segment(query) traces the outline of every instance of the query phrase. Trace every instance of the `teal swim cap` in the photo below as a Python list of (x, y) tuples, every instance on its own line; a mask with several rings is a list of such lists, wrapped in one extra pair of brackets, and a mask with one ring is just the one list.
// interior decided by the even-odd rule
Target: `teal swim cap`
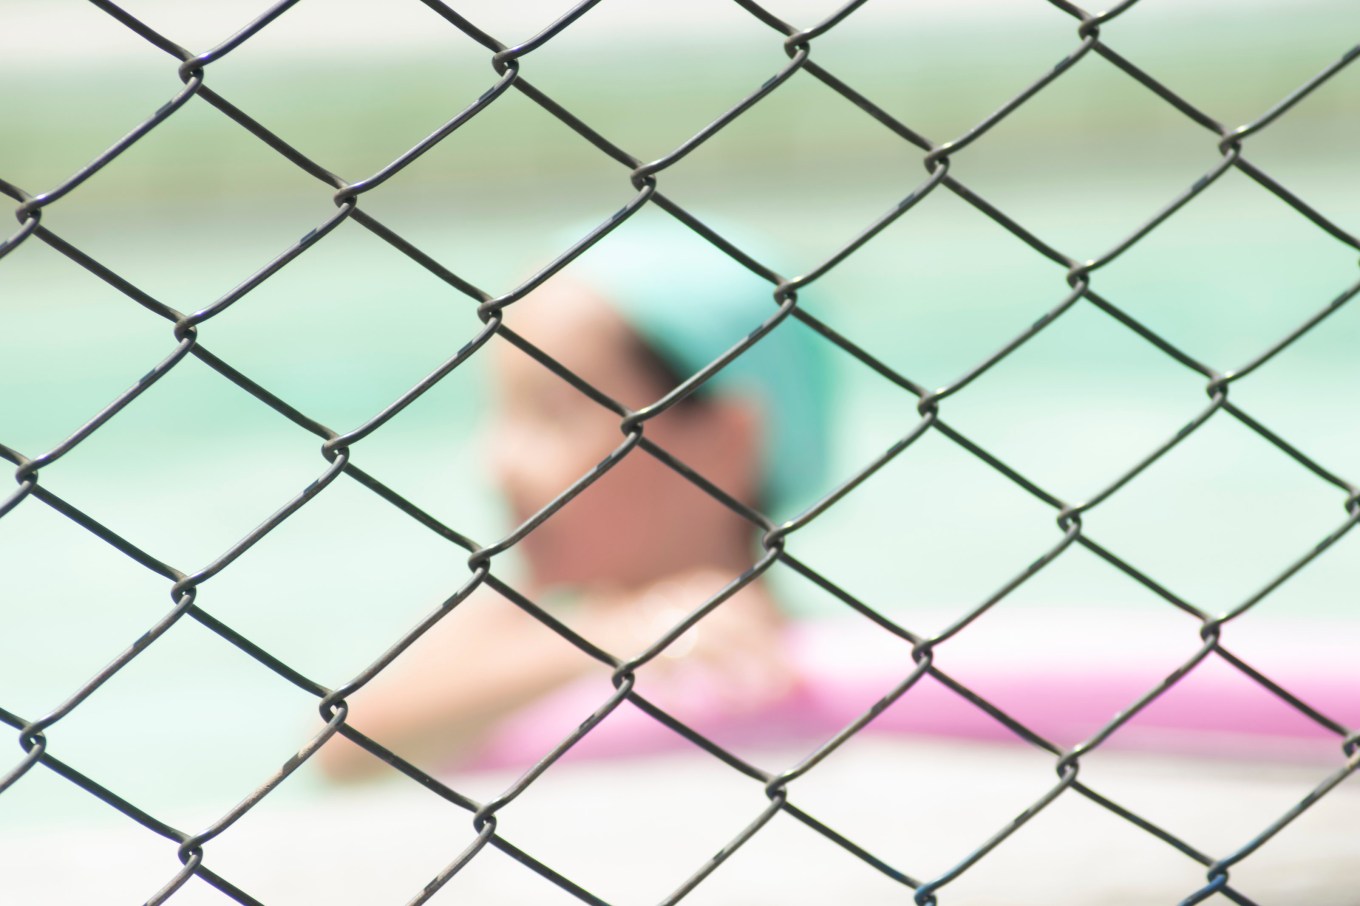
[[(652, 350), (676, 373), (688, 379), (749, 335), (778, 311), (772, 284), (752, 272), (687, 227), (666, 216), (663, 222), (641, 222), (637, 215), (598, 241), (567, 268), (567, 273), (599, 291)], [(809, 504), (820, 491), (827, 468), (827, 427), (830, 399), (826, 340), (790, 315), (707, 381), (697, 393), (734, 394), (753, 398), (764, 421), (761, 504), (778, 520), (793, 515), (782, 511), (788, 506)], [(725, 231), (723, 235), (751, 256), (770, 266), (759, 247)]]

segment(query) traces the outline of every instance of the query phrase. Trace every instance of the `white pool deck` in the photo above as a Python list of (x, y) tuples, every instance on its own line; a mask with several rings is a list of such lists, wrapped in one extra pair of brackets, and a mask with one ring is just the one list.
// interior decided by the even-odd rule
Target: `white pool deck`
[[(670, 754), (637, 760), (565, 763), (555, 767), (500, 816), (505, 837), (612, 904), (658, 903), (764, 808), (761, 786), (698, 754)], [(410, 783), (397, 779), (327, 795), (312, 803), (267, 801), (206, 847), (206, 864), (266, 904), (399, 904), (408, 902), (472, 837), (470, 815)], [(1022, 745), (966, 744), (905, 737), (856, 739), (794, 785), (791, 800), (909, 874), (931, 878), (947, 870), (1044, 792), (1054, 778), (1050, 757)], [(1174, 905), (1203, 883), (1204, 869), (1159, 841), (1070, 791), (939, 894), (941, 906)], [(1083, 766), (1081, 780), (1216, 857), (1228, 855), (1287, 810), (1340, 763), (1178, 759), (1124, 752), (1097, 752)], [(7, 904), (141, 904), (177, 872), (176, 846), (129, 822), (90, 830), (0, 830), (0, 901)], [(912, 903), (910, 892), (785, 815), (779, 815), (684, 900), (709, 906)], [(1232, 871), (1235, 887), (1261, 905), (1352, 906), (1360, 902), (1360, 782), (1345, 782)], [(432, 902), (491, 906), (577, 902), (497, 851), (487, 849), (433, 897)], [(472, 795), (490, 797), (514, 778), (512, 773), (479, 773), (449, 779)], [(193, 878), (169, 901), (177, 906), (231, 902)], [(760, 759), (766, 768), (791, 765), (801, 752), (767, 752)]]

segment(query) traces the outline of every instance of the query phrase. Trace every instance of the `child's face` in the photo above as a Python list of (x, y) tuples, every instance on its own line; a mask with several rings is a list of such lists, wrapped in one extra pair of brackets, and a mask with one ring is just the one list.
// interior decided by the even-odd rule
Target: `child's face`
[[(636, 449), (519, 544), (537, 585), (634, 586), (653, 581), (694, 559), (716, 519), (727, 518), (711, 500), (641, 449)], [(498, 342), (494, 363), (494, 410), (488, 457), (516, 524), (523, 522), (592, 469), (625, 440), (617, 415), (604, 409), (508, 342)], [(556, 281), (511, 307), (507, 324), (601, 391), (635, 409), (650, 404), (670, 390), (640, 359), (636, 337), (616, 311), (588, 288)], [(646, 435), (705, 474), (718, 471), (717, 481), (739, 482), (755, 460), (754, 450), (733, 449), (733, 431), (718, 423), (717, 406), (714, 412), (671, 412), (646, 425)]]

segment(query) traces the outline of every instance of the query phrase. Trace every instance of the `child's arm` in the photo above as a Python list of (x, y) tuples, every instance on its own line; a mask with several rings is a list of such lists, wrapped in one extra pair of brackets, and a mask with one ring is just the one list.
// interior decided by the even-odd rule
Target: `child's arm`
[[(611, 667), (594, 659), (500, 595), (490, 592), (475, 594), (444, 617), (385, 670), (352, 696), (348, 720), (355, 728), (427, 770), (451, 763), (474, 747), (505, 716), (574, 680), (595, 673), (606, 690)], [(666, 688), (687, 688), (712, 700), (713, 707), (755, 710), (788, 689), (792, 676), (780, 642), (782, 619), (764, 590), (755, 584), (733, 596), (641, 670), (642, 688), (664, 693)], [(594, 596), (579, 603), (564, 622), (593, 643), (621, 659), (639, 655), (725, 584), (726, 577), (713, 570), (695, 570), (632, 592)], [(316, 754), (322, 768), (335, 779), (357, 779), (380, 771), (383, 763), (338, 735)]]
[[(427, 769), (465, 752), (501, 717), (594, 669), (607, 672), (608, 668), (585, 654), (519, 608), (495, 593), (475, 593), (432, 627), (401, 656), (351, 697), (348, 723), (401, 756)], [(335, 779), (358, 779), (382, 770), (382, 762), (338, 734), (316, 754), (321, 767)], [(591, 626), (590, 639), (608, 648), (607, 624)]]

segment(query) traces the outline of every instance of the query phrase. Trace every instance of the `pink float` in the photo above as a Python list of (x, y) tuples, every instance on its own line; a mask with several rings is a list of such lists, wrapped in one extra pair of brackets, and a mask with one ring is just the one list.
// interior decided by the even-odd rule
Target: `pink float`
[[(785, 693), (755, 704), (711, 689), (649, 683), (645, 667), (635, 690), (703, 735), (741, 756), (773, 747), (806, 746), (809, 752), (850, 724), (913, 672), (910, 646), (866, 622), (839, 620), (807, 622), (790, 627), (785, 640), (795, 679)], [(972, 629), (939, 647), (934, 666), (1058, 747), (1067, 748), (1085, 741), (1191, 657), (1200, 646), (1196, 626), (1189, 620), (1172, 645), (1160, 627), (1155, 633), (1135, 624), (1111, 626), (1109, 616), (1085, 622), (1118, 645), (1086, 645), (1080, 658), (1041, 657), (1025, 638), (962, 642)], [(1183, 754), (1322, 760), (1340, 758), (1342, 736), (1306, 715), (1213, 653), (1139, 713), (1102, 745)], [(1223, 645), (1324, 716), (1349, 728), (1360, 725), (1360, 668), (1353, 653), (1360, 642), (1360, 625), (1349, 621), (1235, 624), (1224, 632)], [(505, 720), (462, 768), (522, 767), (543, 757), (608, 700), (614, 691), (606, 671), (556, 692)], [(924, 676), (862, 731), (867, 734), (903, 734), (977, 741), (1021, 742), (1014, 732), (931, 675)], [(626, 700), (572, 749), (568, 758), (614, 758), (684, 750), (693, 744)], [(1084, 621), (1064, 617), (1064, 626), (1078, 636)]]

